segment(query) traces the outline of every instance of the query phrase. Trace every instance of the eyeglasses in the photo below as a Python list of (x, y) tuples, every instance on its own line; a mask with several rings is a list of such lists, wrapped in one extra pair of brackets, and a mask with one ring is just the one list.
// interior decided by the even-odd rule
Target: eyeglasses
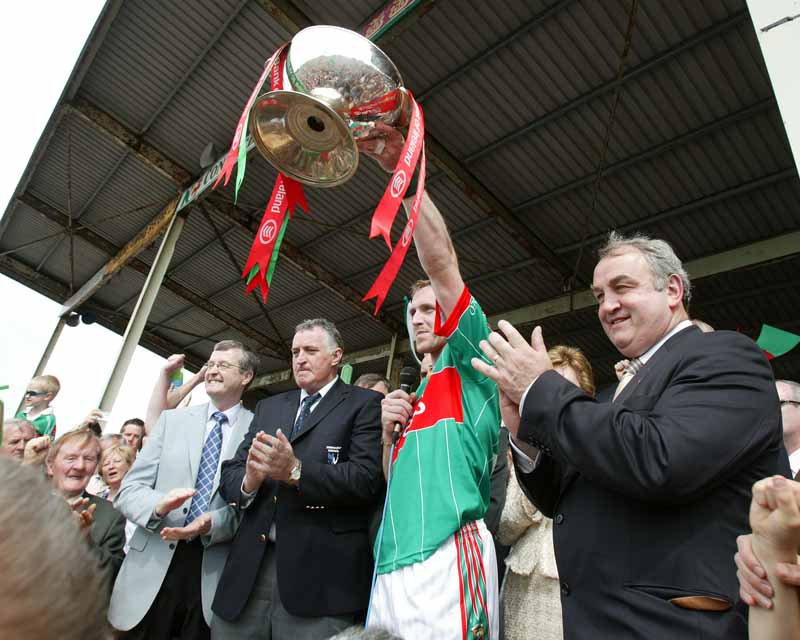
[(35, 397), (47, 395), (48, 391), (40, 391), (26, 390), (24, 394), (25, 397)]
[(225, 362), (214, 362), (208, 361), (205, 365), (209, 371), (215, 367), (223, 372), (235, 369), (242, 369), (239, 366)]
[(791, 405), (800, 406), (800, 401), (788, 400), (781, 400), (780, 402), (780, 406), (782, 407), (786, 405)]

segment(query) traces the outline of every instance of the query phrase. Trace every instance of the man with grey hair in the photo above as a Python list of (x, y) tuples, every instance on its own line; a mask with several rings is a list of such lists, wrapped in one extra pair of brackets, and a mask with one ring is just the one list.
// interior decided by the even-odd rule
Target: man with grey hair
[[(256, 373), (259, 358), (237, 341), (225, 340), (216, 344), (203, 371), (209, 403), (163, 411), (122, 484), (113, 504), (137, 527), (129, 542), (130, 548), (115, 584), (108, 614), (113, 627), (128, 632), (125, 637), (152, 640), (201, 639), (210, 637), (211, 607), (219, 577), (227, 559), (228, 543), (234, 535), (238, 521), (236, 510), (218, 495), (221, 463), (232, 457), (247, 431), (253, 414), (242, 406), (241, 397)], [(161, 375), (166, 378), (176, 362), (183, 362), (182, 354), (169, 357)]]
[(24, 419), (12, 419), (6, 421), (3, 427), (2, 440), (2, 447), (0, 451), (5, 454), (22, 461), (27, 443), (36, 437), (37, 433), (32, 423)]
[(368, 521), (383, 488), (380, 437), (380, 393), (346, 384), (337, 377), (344, 349), (337, 328), (325, 319), (303, 321), (296, 327), (292, 345), (292, 367), (297, 389), (259, 401), (250, 430), (233, 459), (223, 465), (220, 492), (240, 512), (241, 522), (213, 604), (212, 636), (222, 639), (312, 640), (329, 637), (358, 621), (367, 607), (373, 563), (368, 537)]
[(515, 467), (522, 486), (533, 503), (555, 522), (554, 541), (561, 587), (565, 637), (745, 639), (747, 632), (745, 619), (737, 608), (737, 579), (731, 558), (736, 550), (736, 536), (747, 531), (751, 486), (761, 478), (789, 470), (781, 435), (780, 413), (771, 368), (754, 341), (736, 332), (703, 333), (689, 321), (686, 309), (690, 296), (690, 280), (668, 243), (639, 236), (627, 239), (612, 233), (594, 271), (592, 290), (598, 303), (599, 321), (613, 345), (631, 362), (611, 401), (597, 402), (552, 370), (540, 327), (535, 328), (529, 344), (506, 320), (480, 346), (493, 365), (474, 359), (473, 367), (499, 384), (503, 417), (511, 433)]

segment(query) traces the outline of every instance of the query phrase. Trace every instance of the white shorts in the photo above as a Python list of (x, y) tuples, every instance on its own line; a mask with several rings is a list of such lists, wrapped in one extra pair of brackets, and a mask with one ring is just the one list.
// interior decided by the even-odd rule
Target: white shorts
[(456, 534), (452, 535), (426, 560), (377, 576), (368, 626), (382, 628), (408, 640), (499, 640), (499, 617), (497, 567), (493, 540), (483, 521), (479, 520), (465, 525)]

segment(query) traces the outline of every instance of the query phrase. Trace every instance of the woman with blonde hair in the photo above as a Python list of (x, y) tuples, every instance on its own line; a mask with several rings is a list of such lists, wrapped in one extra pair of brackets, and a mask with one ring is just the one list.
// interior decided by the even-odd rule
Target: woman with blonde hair
[[(538, 640), (559, 640), (563, 637), (560, 587), (553, 546), (552, 520), (544, 516), (524, 495), (513, 471), (509, 475), (508, 489), (497, 536), (501, 544), (512, 545), (506, 560), (506, 571), (501, 598), (504, 620), (504, 639), (509, 640), (526, 640), (534, 637)], [(594, 395), (595, 388), (591, 366), (583, 353), (576, 348), (560, 345), (549, 350), (548, 354), (555, 370), (589, 395)]]
[(108, 488), (97, 495), (112, 502), (120, 488), (123, 479), (133, 464), (136, 454), (134, 449), (126, 445), (116, 445), (105, 449), (102, 453), (100, 459), (100, 474), (103, 480)]

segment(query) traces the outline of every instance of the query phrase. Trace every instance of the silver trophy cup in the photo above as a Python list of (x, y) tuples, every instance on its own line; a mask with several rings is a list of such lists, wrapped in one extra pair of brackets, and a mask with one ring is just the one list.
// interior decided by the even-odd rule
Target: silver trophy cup
[(398, 71), (390, 59), (370, 41), (353, 31), (333, 26), (313, 26), (298, 32), (289, 44), (283, 71), (283, 88), (263, 93), (254, 103), (249, 120), (250, 132), (260, 153), (280, 172), (304, 184), (315, 187), (333, 187), (344, 183), (356, 172), (359, 156), (355, 141), (369, 134), (375, 122), (380, 121), (393, 126), (407, 126), (411, 111), (411, 102)]

